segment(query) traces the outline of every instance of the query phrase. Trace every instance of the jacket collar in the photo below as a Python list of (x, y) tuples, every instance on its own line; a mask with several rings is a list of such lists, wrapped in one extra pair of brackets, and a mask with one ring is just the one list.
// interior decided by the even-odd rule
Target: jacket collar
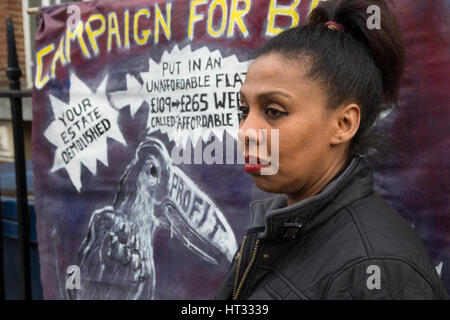
[(363, 158), (359, 155), (354, 155), (347, 167), (324, 188), (320, 192), (314, 196), (303, 200), (288, 207), (286, 195), (278, 195), (262, 200), (250, 202), (251, 220), (249, 230), (265, 230), (258, 236), (262, 239), (279, 241), (294, 238), (312, 229), (328, 220), (340, 209), (373, 192), (373, 174)]

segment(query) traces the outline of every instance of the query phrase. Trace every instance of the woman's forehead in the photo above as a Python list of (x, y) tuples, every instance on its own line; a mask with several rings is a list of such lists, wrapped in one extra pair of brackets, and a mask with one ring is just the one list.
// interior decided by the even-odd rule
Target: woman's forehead
[(295, 93), (302, 94), (312, 91), (316, 91), (318, 89), (316, 84), (312, 81), (303, 77), (305, 68), (302, 63), (295, 60), (287, 58), (279, 54), (269, 54), (257, 58), (250, 66), (247, 73), (246, 78), (241, 90), (244, 95), (247, 93), (273, 90), (288, 91), (295, 95)]
[(269, 74), (275, 76), (282, 75), (284, 70), (285, 71), (292, 68), (294, 63), (295, 62), (289, 60), (285, 58), (279, 54), (270, 54), (258, 57), (250, 66), (247, 73), (253, 74), (255, 73), (259, 74), (263, 73), (264, 74)]

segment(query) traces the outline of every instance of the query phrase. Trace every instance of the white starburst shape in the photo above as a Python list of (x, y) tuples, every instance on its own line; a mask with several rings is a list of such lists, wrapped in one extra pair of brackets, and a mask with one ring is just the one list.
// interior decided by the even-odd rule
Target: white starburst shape
[(51, 172), (66, 169), (72, 183), (79, 193), (82, 187), (81, 176), (81, 163), (94, 175), (97, 175), (97, 159), (108, 167), (107, 138), (111, 138), (126, 146), (126, 142), (118, 126), (118, 111), (110, 106), (106, 94), (107, 75), (94, 93), (91, 89), (74, 74), (70, 77), (69, 100), (68, 104), (51, 95), (49, 96), (55, 119), (44, 132), (44, 137), (57, 147)]
[[(244, 61), (239, 61), (235, 54), (224, 58), (219, 50), (210, 51), (206, 46), (192, 51), (190, 44), (180, 50), (176, 44), (171, 51), (164, 52), (159, 63), (149, 58), (149, 71), (140, 73), (142, 84), (132, 75), (126, 74), (127, 90), (111, 93), (111, 99), (115, 108), (120, 109), (130, 105), (130, 113), (133, 118), (136, 113), (146, 102), (149, 108), (148, 112), (147, 129), (149, 133), (159, 131), (167, 134), (170, 140), (185, 148), (189, 140), (195, 146), (199, 140), (208, 141), (213, 134), (221, 140), (226, 132), (236, 139), (239, 125), (237, 113), (237, 94), (245, 77), (247, 69), (252, 60)], [(216, 125), (218, 119), (226, 121), (226, 125)]]

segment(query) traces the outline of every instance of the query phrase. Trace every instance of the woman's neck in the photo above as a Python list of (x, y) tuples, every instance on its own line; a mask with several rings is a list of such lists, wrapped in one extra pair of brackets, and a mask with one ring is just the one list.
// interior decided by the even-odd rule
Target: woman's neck
[(335, 178), (342, 173), (342, 171), (348, 166), (350, 159), (349, 155), (346, 157), (341, 157), (342, 161), (334, 161), (325, 171), (325, 172), (312, 186), (305, 190), (302, 190), (296, 193), (287, 194), (287, 206), (294, 204), (308, 198), (312, 197), (320, 192)]

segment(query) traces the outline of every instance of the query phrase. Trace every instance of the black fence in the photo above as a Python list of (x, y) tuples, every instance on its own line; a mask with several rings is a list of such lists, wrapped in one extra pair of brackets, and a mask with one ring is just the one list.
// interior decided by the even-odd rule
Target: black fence
[[(27, 300), (31, 300), (31, 274), (30, 251), (30, 217), (28, 207), (27, 195), (26, 170), (24, 141), (22, 107), (22, 98), (27, 97), (31, 97), (31, 91), (22, 91), (20, 84), (21, 71), (19, 67), (15, 41), (13, 24), (10, 18), (6, 18), (8, 61), (6, 73), (9, 80), (9, 90), (0, 90), (0, 98), (6, 98), (10, 100), (13, 130), (14, 149), (15, 161), (16, 198), (17, 196), (18, 249), (21, 298)], [(0, 223), (0, 299), (5, 299), (5, 271), (3, 249), (3, 236), (2, 223)], [(0, 222), (3, 217), (1, 207), (0, 209)]]

